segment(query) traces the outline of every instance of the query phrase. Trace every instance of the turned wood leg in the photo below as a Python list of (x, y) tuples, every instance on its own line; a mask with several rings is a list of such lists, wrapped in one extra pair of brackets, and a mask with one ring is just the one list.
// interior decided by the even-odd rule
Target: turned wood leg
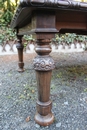
[(16, 45), (18, 52), (18, 56), (19, 60), (18, 65), (19, 67), (18, 72), (23, 72), (24, 71), (24, 67), (23, 56), (23, 49), (24, 47), (22, 43), (22, 37), (24, 36), (21, 36), (17, 35), (18, 41), (17, 45)]
[(55, 66), (54, 63), (53, 59), (49, 56), (50, 51), (51, 53), (51, 48), (49, 44), (50, 42), (50, 40), (49, 39), (45, 40), (40, 40), (40, 39), (36, 41), (37, 45), (35, 49), (36, 53), (37, 51), (38, 56), (35, 58), (33, 62), (35, 71), (36, 71), (37, 85), (38, 93), (37, 108), (37, 113), (36, 111), (35, 119), (36, 123), (37, 123), (42, 126), (47, 126), (54, 122), (54, 116), (51, 111), (52, 105), (52, 103), (50, 99), (49, 100), (50, 94), (50, 86), (51, 78), (52, 68), (53, 70)]

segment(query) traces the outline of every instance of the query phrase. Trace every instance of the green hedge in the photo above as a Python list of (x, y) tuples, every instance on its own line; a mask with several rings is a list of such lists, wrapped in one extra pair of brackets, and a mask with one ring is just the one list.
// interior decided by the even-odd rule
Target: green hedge
[(81, 43), (81, 42), (86, 43), (87, 41), (87, 36), (85, 35), (77, 35), (74, 33), (70, 34), (72, 33), (66, 33), (64, 34), (58, 34), (60, 35), (56, 34), (55, 36), (56, 37), (52, 39), (52, 42), (55, 43), (55, 41), (57, 45), (58, 44), (64, 43), (68, 45), (74, 43), (78, 43), (76, 42)]
[[(65, 43), (68, 45), (74, 43), (78, 42), (81, 43), (81, 42), (86, 43), (87, 41), (87, 36), (83, 35), (84, 36), (80, 35), (77, 35), (73, 33), (74, 34), (67, 33), (65, 34), (60, 34), (62, 35), (56, 34), (55, 36), (52, 40), (52, 43), (60, 44)], [(16, 36), (16, 32), (15, 32), (10, 28), (5, 26), (1, 26), (0, 29), (0, 44), (3, 44), (5, 42), (3, 41), (8, 41), (17, 40)], [(24, 35), (23, 40), (24, 44), (27, 45), (28, 41), (34, 41), (35, 40), (32, 36), (32, 35), (27, 36), (29, 35)]]

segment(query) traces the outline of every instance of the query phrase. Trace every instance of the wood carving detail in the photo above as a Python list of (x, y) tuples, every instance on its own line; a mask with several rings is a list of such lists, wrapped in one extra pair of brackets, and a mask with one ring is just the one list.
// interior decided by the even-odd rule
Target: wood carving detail
[[(11, 28), (12, 28), (16, 29), (18, 26), (20, 22), (19, 23), (16, 21), (19, 16), (20, 18), (20, 14), (23, 13), (23, 12), (26, 8), (24, 7), (27, 7), (28, 10), (27, 11), (29, 15), (33, 9), (34, 8), (38, 9), (42, 7), (43, 8), (45, 9), (43, 10), (54, 8), (55, 10), (59, 9), (64, 10), (62, 9), (76, 10), (80, 11), (84, 10), (82, 11), (87, 11), (87, 2), (83, 2), (70, 0), (20, 0), (18, 7), (15, 14), (14, 15), (14, 16), (11, 23)], [(26, 18), (28, 16), (27, 14)]]
[(37, 56), (33, 61), (34, 69), (40, 71), (47, 71), (51, 70), (55, 68), (54, 60), (52, 58), (49, 54), (51, 52), (51, 48), (49, 44), (50, 42), (50, 40), (48, 39), (39, 39), (36, 41), (37, 45), (35, 48), (35, 50), (38, 55)]
[(20, 0), (20, 6), (22, 7), (29, 6), (34, 7), (32, 6), (39, 7), (37, 6), (45, 7), (49, 7), (53, 6), (51, 7), (65, 8), (74, 8), (75, 7), (79, 9), (83, 8), (86, 9), (87, 5), (87, 3), (85, 2), (78, 1), (74, 0), (75, 1), (71, 0), (29, 0), (31, 1), (25, 0)]
[(35, 71), (36, 70), (42, 71), (46, 71), (54, 69), (55, 67), (54, 60), (50, 57), (52, 56), (38, 56), (34, 59), (33, 63)]

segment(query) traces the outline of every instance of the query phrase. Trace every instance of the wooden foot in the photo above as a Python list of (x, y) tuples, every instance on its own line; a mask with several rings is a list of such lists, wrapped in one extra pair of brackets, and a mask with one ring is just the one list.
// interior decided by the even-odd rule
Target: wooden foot
[(52, 113), (49, 114), (45, 116), (43, 116), (38, 113), (36, 113), (35, 118), (36, 123), (37, 123), (42, 126), (47, 126), (53, 123), (54, 119), (54, 117)]
[(55, 66), (54, 63), (53, 59), (49, 56), (49, 54), (51, 51), (51, 47), (49, 46), (50, 40), (37, 40), (36, 44), (37, 43), (36, 49), (35, 49), (38, 54), (39, 55), (35, 58), (33, 64), (34, 62), (34, 68), (36, 71), (37, 84), (38, 94), (37, 107), (37, 111), (35, 117), (35, 119), (36, 123), (37, 123), (42, 126), (47, 126), (53, 123), (54, 119), (54, 116), (51, 111), (52, 105), (52, 103), (50, 99), (49, 100), (50, 94), (50, 86), (51, 78), (52, 68), (53, 70)]
[(23, 62), (19, 62), (18, 65), (19, 65), (18, 72), (24, 72), (25, 69), (22, 67), (24, 67), (24, 63)]
[(18, 41), (17, 45), (16, 45), (18, 52), (19, 62), (18, 63), (19, 69), (18, 67), (18, 72), (23, 72), (24, 71), (24, 67), (23, 56), (23, 49), (24, 47), (22, 43), (22, 36), (17, 35)]

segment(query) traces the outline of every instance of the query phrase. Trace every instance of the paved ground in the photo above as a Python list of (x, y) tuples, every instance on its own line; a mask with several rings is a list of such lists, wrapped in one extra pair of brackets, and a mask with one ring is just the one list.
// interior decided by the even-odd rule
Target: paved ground
[(34, 120), (34, 117), (36, 109), (37, 90), (36, 86), (37, 86), (36, 82), (35, 73), (32, 66), (32, 59), (34, 58), (35, 54), (25, 54), (24, 56), (25, 68), (25, 72), (23, 73), (18, 73), (17, 70), (17, 55), (0, 56), (0, 130), (53, 130), (87, 130), (87, 52), (82, 52), (84, 53), (70, 53), (65, 54), (61, 53), (52, 53), (53, 58), (55, 61), (56, 67), (53, 71), (51, 85), (51, 93), (50, 97), (53, 102), (53, 105), (52, 110), (55, 116), (55, 120), (53, 124), (47, 127), (42, 127), (36, 124)]

